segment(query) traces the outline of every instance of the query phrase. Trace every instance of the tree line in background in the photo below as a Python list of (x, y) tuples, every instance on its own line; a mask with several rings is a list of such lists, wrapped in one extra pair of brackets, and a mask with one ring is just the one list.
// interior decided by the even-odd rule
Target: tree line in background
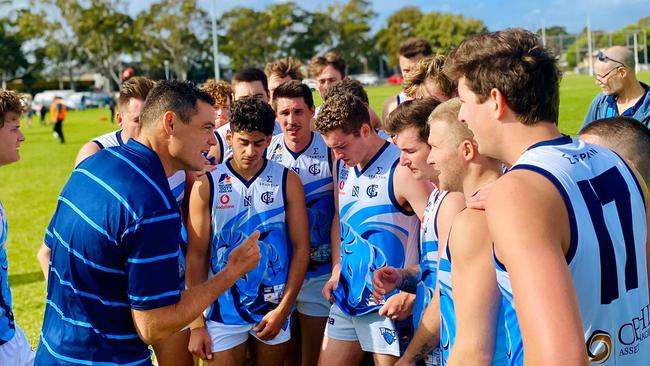
[[(131, 65), (141, 74), (164, 79), (167, 67), (175, 78), (201, 81), (212, 76), (213, 63), (210, 13), (198, 6), (197, 0), (158, 0), (148, 8), (130, 16), (126, 0), (30, 0), (26, 7), (9, 11), (7, 0), (0, 0), (0, 13), (8, 14), (0, 19), (0, 41), (4, 54), (0, 61), (0, 78), (9, 81), (20, 79), (25, 90), (33, 90), (39, 79), (65, 79), (72, 90), (76, 88), (75, 82), (82, 72), (97, 72), (109, 79), (114, 87), (119, 85), (121, 71)], [(371, 71), (386, 76), (397, 66), (397, 49), (403, 40), (415, 36), (427, 38), (436, 52), (445, 52), (468, 36), (487, 30), (482, 21), (457, 15), (434, 12), (424, 13), (416, 7), (404, 7), (388, 17), (385, 25), (373, 34), (371, 25), (376, 16), (370, 0), (341, 0), (321, 9), (309, 11), (290, 1), (274, 3), (260, 10), (237, 6), (217, 18), (219, 47), (222, 66), (233, 70), (246, 66), (263, 66), (267, 61), (290, 55), (306, 63), (312, 56), (334, 49), (348, 61), (350, 73)], [(546, 35), (566, 34), (564, 27), (550, 27)], [(631, 28), (646, 27), (650, 31), (650, 18), (644, 18)], [(586, 43), (586, 37), (572, 40), (576, 48)]]

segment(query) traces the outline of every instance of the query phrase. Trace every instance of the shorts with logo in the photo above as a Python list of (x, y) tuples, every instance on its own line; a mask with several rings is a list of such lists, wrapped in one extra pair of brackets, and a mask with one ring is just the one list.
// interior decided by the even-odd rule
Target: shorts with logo
[(342, 312), (336, 304), (332, 304), (325, 332), (326, 336), (333, 339), (347, 341), (358, 341), (363, 351), (381, 354), (387, 354), (399, 357), (400, 355), (398, 334), (394, 322), (388, 318), (379, 315), (377, 311), (361, 316), (350, 316)]
[(255, 324), (233, 325), (225, 324), (209, 320), (206, 321), (206, 327), (211, 338), (212, 342), (212, 352), (221, 352), (226, 351), (244, 343), (248, 340), (249, 335), (251, 335), (266, 345), (276, 345), (284, 343), (290, 340), (291, 336), (291, 325), (290, 321), (291, 317), (288, 317), (285, 321), (276, 337), (270, 340), (265, 341), (258, 338), (256, 333), (252, 329), (256, 326)]
[(326, 300), (322, 294), (322, 290), (324, 286), (330, 278), (330, 274), (325, 274), (325, 275), (305, 279), (296, 301), (296, 306), (299, 313), (309, 316), (316, 317), (327, 317), (329, 314), (331, 305), (328, 300)]
[(35, 354), (22, 330), (16, 325), (15, 328), (15, 334), (13, 338), (0, 346), (0, 365), (25, 366), (32, 366), (34, 363)]

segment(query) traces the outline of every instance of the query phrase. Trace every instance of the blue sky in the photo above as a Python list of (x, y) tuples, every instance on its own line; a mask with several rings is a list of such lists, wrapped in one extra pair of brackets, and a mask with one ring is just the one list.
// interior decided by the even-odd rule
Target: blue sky
[[(650, 0), (547, 0), (543, 1), (509, 0), (410, 0), (373, 0), (374, 9), (378, 14), (372, 25), (375, 30), (385, 25), (386, 19), (392, 13), (404, 6), (410, 5), (419, 7), (423, 12), (434, 11), (449, 12), (481, 19), (491, 31), (510, 27), (522, 27), (533, 30), (539, 29), (543, 23), (547, 26), (559, 25), (566, 26), (570, 33), (579, 32), (586, 24), (589, 16), (593, 30), (613, 31), (629, 24), (636, 23), (640, 17), (650, 16)], [(235, 6), (244, 6), (260, 9), (271, 3), (286, 1), (282, 0), (217, 0), (218, 14)], [(334, 0), (293, 0), (301, 6), (310, 10), (327, 7)], [(129, 9), (134, 14), (151, 4), (154, 0), (143, 0), (135, 2), (130, 2)], [(201, 6), (210, 12), (212, 5), (212, 0), (198, 0)]]

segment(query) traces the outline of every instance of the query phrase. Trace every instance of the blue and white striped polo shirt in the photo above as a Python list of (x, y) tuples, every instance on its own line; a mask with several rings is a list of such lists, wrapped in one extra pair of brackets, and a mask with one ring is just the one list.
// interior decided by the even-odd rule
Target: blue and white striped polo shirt
[(130, 310), (149, 310), (173, 304), (180, 300), (180, 290), (178, 262), (181, 220), (179, 210), (171, 191), (161, 161), (153, 151), (131, 138), (125, 145), (100, 151), (80, 164), (73, 172), (58, 198), (57, 207), (46, 233), (45, 242), (51, 249), (50, 269), (44, 321), (36, 361), (36, 365), (151, 365), (150, 352), (145, 344), (137, 335)]

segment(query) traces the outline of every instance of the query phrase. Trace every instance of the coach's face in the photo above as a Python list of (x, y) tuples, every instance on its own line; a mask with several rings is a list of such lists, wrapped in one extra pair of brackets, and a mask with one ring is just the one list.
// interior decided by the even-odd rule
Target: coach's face
[(13, 112), (7, 112), (4, 117), (4, 123), (3, 127), (0, 127), (0, 166), (15, 162), (20, 159), (19, 150), (20, 145), (26, 138), (20, 130), (20, 114)]
[(209, 152), (210, 147), (216, 145), (217, 141), (213, 131), (215, 127), (215, 109), (209, 104), (202, 101), (198, 100), (196, 113), (192, 115), (188, 123), (182, 122), (178, 116), (174, 116), (170, 130), (170, 137), (169, 150), (172, 157), (177, 163), (179, 170), (183, 170), (198, 171), (204, 169), (209, 163), (204, 156)]

